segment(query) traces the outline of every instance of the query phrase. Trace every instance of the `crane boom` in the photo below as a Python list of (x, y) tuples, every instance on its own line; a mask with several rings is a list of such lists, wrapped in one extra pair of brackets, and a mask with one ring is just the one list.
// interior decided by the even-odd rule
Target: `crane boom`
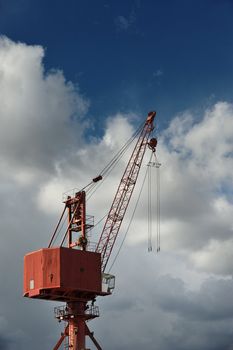
[(153, 123), (156, 114), (153, 110), (153, 112), (149, 112), (146, 120), (133, 151), (126, 168), (122, 177), (113, 201), (109, 212), (102, 231), (99, 241), (97, 245), (96, 252), (101, 253), (102, 259), (102, 271), (104, 272), (112, 251), (115, 242), (122, 222), (131, 197), (136, 183), (142, 162), (145, 153), (146, 147), (149, 143), (150, 148), (155, 152), (155, 147), (157, 142), (153, 143), (154, 142), (148, 143), (148, 141), (150, 134), (154, 128)]

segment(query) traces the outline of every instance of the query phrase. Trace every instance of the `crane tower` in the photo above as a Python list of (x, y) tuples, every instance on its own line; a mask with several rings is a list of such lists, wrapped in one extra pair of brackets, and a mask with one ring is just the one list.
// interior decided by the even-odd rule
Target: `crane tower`
[[(95, 250), (91, 249), (88, 241), (87, 232), (93, 225), (93, 221), (86, 215), (86, 194), (84, 190), (77, 191), (73, 196), (67, 196), (64, 201), (64, 209), (48, 247), (26, 254), (24, 258), (24, 296), (29, 298), (65, 302), (64, 306), (55, 308), (55, 315), (59, 321), (64, 320), (66, 324), (64, 331), (52, 350), (57, 350), (66, 342), (65, 348), (72, 350), (86, 350), (86, 336), (89, 336), (97, 349), (102, 349), (87, 325), (87, 321), (99, 317), (99, 310), (95, 303), (97, 297), (111, 295), (115, 285), (115, 276), (105, 273), (105, 270), (136, 183), (147, 145), (154, 153), (158, 141), (154, 138), (149, 140), (149, 136), (154, 128), (153, 123), (156, 112), (149, 112), (138, 138), (131, 156), (122, 177)], [(55, 235), (65, 214), (67, 212), (67, 226), (63, 241), (59, 247), (53, 245)], [(96, 183), (102, 179), (101, 174), (91, 182)]]

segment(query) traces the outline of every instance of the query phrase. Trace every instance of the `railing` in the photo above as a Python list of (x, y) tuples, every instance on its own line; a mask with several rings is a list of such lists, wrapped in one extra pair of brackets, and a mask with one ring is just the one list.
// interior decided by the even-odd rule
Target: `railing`
[(86, 230), (88, 230), (93, 227), (94, 227), (94, 216), (92, 215), (86, 215)]
[(76, 193), (77, 193), (81, 190), (77, 188), (72, 188), (74, 189), (71, 189), (67, 191), (62, 194), (62, 200), (64, 203), (67, 199), (67, 197), (71, 197), (71, 198), (75, 197)]
[[(67, 320), (71, 318), (74, 318), (83, 314), (81, 314), (70, 309), (67, 305), (62, 305), (64, 306), (55, 307), (54, 310), (54, 316), (59, 320)], [(87, 307), (84, 313), (84, 315), (88, 318), (92, 318), (99, 317), (99, 307), (97, 306), (91, 305), (87, 305)]]

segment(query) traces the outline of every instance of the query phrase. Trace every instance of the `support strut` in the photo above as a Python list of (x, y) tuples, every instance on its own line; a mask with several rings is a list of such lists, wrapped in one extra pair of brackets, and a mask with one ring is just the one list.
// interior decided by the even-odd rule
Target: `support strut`
[(68, 337), (69, 331), (69, 326), (66, 326), (64, 333), (62, 333), (60, 338), (53, 349), (54, 350), (58, 350), (66, 337), (67, 335)]
[(88, 335), (98, 350), (102, 350), (102, 348), (97, 341), (94, 336), (94, 332), (91, 332), (86, 324), (86, 335)]
[(62, 333), (60, 338), (55, 346), (52, 350), (58, 350), (62, 344), (65, 338), (68, 337), (68, 348), (71, 350), (86, 350), (86, 336), (89, 336), (95, 346), (98, 350), (102, 350), (100, 345), (95, 338), (93, 332), (91, 332), (86, 324), (86, 321), (94, 318), (99, 316), (95, 313), (88, 306), (86, 301), (82, 301), (74, 302), (67, 302), (66, 306), (59, 308), (59, 315), (57, 318), (64, 321), (68, 323), (65, 329), (64, 333)]

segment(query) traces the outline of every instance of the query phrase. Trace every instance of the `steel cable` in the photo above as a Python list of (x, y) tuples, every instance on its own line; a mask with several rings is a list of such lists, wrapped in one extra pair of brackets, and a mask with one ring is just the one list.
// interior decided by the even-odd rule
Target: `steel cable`
[[(92, 188), (88, 194), (87, 199), (88, 201), (99, 188), (104, 182), (107, 178), (111, 172), (116, 166), (122, 158), (132, 143), (141, 131), (143, 126), (143, 123), (135, 132), (132, 136), (117, 153), (107, 165), (100, 173), (103, 177), (103, 179), (97, 186)], [(91, 191), (92, 189), (92, 193)]]
[[(141, 188), (135, 205), (132, 215), (126, 230), (125, 234), (117, 252), (110, 267), (108, 271), (109, 274), (116, 261), (119, 255), (126, 238), (130, 228), (136, 212), (136, 210), (138, 206), (139, 201), (141, 197), (142, 191), (143, 190), (146, 179), (146, 178), (148, 175), (148, 168), (147, 166), (146, 172), (144, 176)], [(151, 153), (150, 161), (151, 161), (152, 155)]]

